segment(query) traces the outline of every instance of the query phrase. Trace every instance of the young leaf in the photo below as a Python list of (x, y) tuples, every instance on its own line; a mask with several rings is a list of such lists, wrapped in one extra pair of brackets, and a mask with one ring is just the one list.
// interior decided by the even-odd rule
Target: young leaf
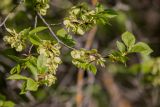
[(26, 59), (22, 59), (16, 56), (12, 55), (8, 55), (8, 57), (15, 61), (19, 63), (22, 63), (28, 61)]
[(46, 61), (47, 61), (47, 57), (42, 54), (41, 53), (38, 57), (37, 62), (37, 68), (39, 68), (45, 65)]
[(44, 30), (48, 28), (47, 27), (41, 26), (39, 27), (37, 27), (30, 31), (29, 34), (30, 35), (32, 35), (39, 32), (40, 32)]
[(104, 11), (106, 16), (109, 18), (113, 18), (117, 16), (117, 14), (114, 10), (110, 9), (108, 9)]
[(127, 31), (128, 32), (123, 33), (122, 36), (122, 40), (128, 48), (131, 48), (135, 43), (135, 38), (133, 34)]
[(102, 4), (98, 3), (97, 2), (96, 7), (95, 9), (97, 13), (100, 12), (104, 11), (104, 6)]
[(81, 28), (83, 27), (78, 27), (77, 30), (77, 34), (84, 35), (85, 33), (85, 31)]
[(97, 70), (96, 66), (95, 66), (91, 64), (89, 64), (87, 68), (87, 70), (91, 71), (93, 74), (96, 74)]
[(40, 73), (42, 73), (46, 72), (47, 68), (45, 65), (47, 61), (47, 58), (42, 54), (38, 56), (37, 63), (37, 68), (38, 68)]
[(61, 41), (70, 46), (74, 46), (76, 43), (72, 37), (72, 36), (67, 33), (64, 29), (61, 29), (56, 32), (58, 33), (56, 33)]
[(124, 63), (128, 60), (128, 57), (127, 56), (123, 56), (123, 53), (122, 53), (118, 51), (114, 51), (109, 55), (109, 59), (114, 62), (115, 61), (119, 62)]
[(145, 55), (148, 55), (154, 51), (147, 45), (147, 44), (143, 42), (140, 42), (136, 44), (132, 47), (131, 52), (138, 52)]
[(19, 80), (27, 80), (29, 78), (18, 74), (15, 74), (10, 76), (6, 79)]
[(29, 38), (30, 42), (35, 45), (40, 45), (41, 43), (40, 37), (39, 39), (37, 35), (30, 35)]
[(23, 29), (19, 34), (23, 36), (23, 37), (27, 37), (29, 33), (30, 29), (31, 28), (26, 28), (28, 29)]
[(60, 36), (64, 36), (68, 33), (64, 30), (66, 29), (62, 29), (58, 30), (56, 34)]
[(20, 94), (24, 94), (28, 91), (26, 89), (27, 81), (24, 81), (22, 84), (21, 90)]
[(9, 74), (20, 73), (20, 71), (21, 69), (19, 64), (18, 64), (12, 68), (10, 72), (11, 73)]
[(118, 48), (120, 52), (125, 52), (126, 48), (124, 44), (121, 42), (117, 41), (116, 43)]
[(32, 74), (36, 77), (37, 77), (37, 73), (38, 71), (35, 65), (29, 61), (28, 61), (25, 63), (26, 65), (30, 70)]
[(34, 80), (29, 78), (27, 81), (26, 88), (26, 90), (33, 91), (37, 91), (39, 84), (35, 81)]

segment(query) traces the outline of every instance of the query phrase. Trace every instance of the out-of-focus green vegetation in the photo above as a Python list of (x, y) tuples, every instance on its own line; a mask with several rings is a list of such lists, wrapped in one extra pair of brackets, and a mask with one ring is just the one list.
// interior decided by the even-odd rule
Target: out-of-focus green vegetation
[[(90, 70), (98, 73), (94, 76), (88, 72), (84, 72), (83, 85), (82, 89), (83, 94), (82, 107), (159, 107), (160, 94), (159, 84), (160, 86), (160, 35), (159, 37), (160, 29), (160, 17), (159, 13), (160, 9), (160, 4), (159, 0), (101, 0), (100, 3), (106, 8), (114, 9), (118, 15), (104, 24), (98, 23), (97, 30), (91, 48), (97, 48), (99, 53), (100, 53), (104, 56), (111, 54), (112, 61), (106, 60), (105, 68), (93, 67)], [(3, 38), (7, 33), (4, 25), (0, 29), (0, 94), (0, 107), (12, 107), (16, 104), (16, 107), (75, 107), (77, 106), (76, 96), (77, 94), (77, 80), (78, 70), (72, 63), (70, 52), (67, 48), (62, 48), (61, 55), (57, 55), (56, 58), (60, 57), (63, 62), (59, 67), (51, 67), (57, 70), (55, 75), (57, 79), (54, 85), (50, 85), (55, 81), (54, 77), (47, 75), (45, 79), (48, 81), (41, 81), (51, 87), (47, 87), (44, 85), (38, 85), (31, 79), (20, 77), (12, 77), (17, 79), (21, 78), (25, 81), (22, 85), (22, 81), (11, 81), (6, 79), (10, 75), (10, 71), (15, 65), (16, 67), (12, 71), (13, 73), (19, 71), (19, 65), (16, 65), (15, 56), (25, 59), (26, 55), (30, 49), (30, 45), (22, 46), (18, 45), (19, 46), (18, 50), (25, 49), (22, 53), (17, 52), (4, 43)], [(84, 17), (79, 17), (79, 13), (74, 19), (72, 16), (75, 11), (69, 14), (68, 13), (71, 7), (84, 2), (94, 9), (93, 3), (97, 0), (50, 0), (47, 6), (48, 0), (44, 0), (44, 4), (40, 4), (35, 10), (38, 9), (41, 15), (45, 15), (44, 17), (51, 26), (54, 32), (60, 31), (56, 33), (61, 41), (70, 46), (75, 46), (77, 48), (84, 48), (89, 32), (96, 23), (97, 22), (90, 19), (90, 15), (93, 15), (92, 11), (89, 15), (83, 16), (89, 20), (83, 23), (91, 22), (89, 26), (80, 26), (80, 21), (78, 21)], [(34, 1), (25, 0), (28, 4), (18, 6), (14, 12), (10, 14), (6, 24), (7, 28), (14, 29), (17, 33), (22, 31), (23, 29), (31, 27), (29, 32), (34, 31), (36, 17), (36, 14), (33, 8), (34, 4)], [(118, 57), (120, 62), (112, 62), (115, 54), (110, 50), (116, 50), (117, 46), (120, 52), (124, 52), (123, 44), (118, 42), (116, 47), (116, 40), (121, 41), (121, 35), (126, 31), (130, 31), (135, 35), (137, 40), (136, 43), (143, 42), (147, 43), (152, 48), (153, 52), (148, 56), (134, 53), (126, 56), (130, 59), (126, 62), (126, 60)], [(0, 24), (8, 14), (21, 0), (0, 0)], [(42, 27), (43, 32), (33, 32), (37, 33), (40, 39), (51, 40), (56, 41), (50, 34), (49, 31)], [(34, 45), (31, 52), (37, 55), (36, 50), (39, 45), (45, 45), (40, 43), (39, 44), (39, 39), (30, 37), (30, 39)], [(39, 56), (39, 62), (36, 62), (39, 71), (47, 70), (42, 62), (45, 62), (45, 56)], [(26, 72), (26, 70), (22, 70), (21, 74), (28, 77), (42, 79), (43, 75), (39, 78), (32, 72)], [(27, 62), (28, 69), (35, 69), (32, 65), (35, 61), (34, 56), (31, 60)], [(45, 26), (42, 20), (38, 17), (37, 22), (37, 26)], [(68, 28), (62, 29), (63, 25), (63, 20), (67, 21)], [(73, 21), (78, 22), (77, 26), (73, 26), (68, 22)], [(87, 63), (90, 59), (82, 55)], [(131, 41), (124, 44), (128, 44), (128, 49), (131, 45)], [(35, 92), (28, 92), (28, 90), (33, 91), (39, 87), (39, 89)], [(68, 35), (65, 31), (73, 31)], [(84, 37), (77, 35), (86, 33)], [(108, 18), (103, 15), (105, 17), (97, 17), (103, 19)], [(43, 52), (43, 49), (39, 49), (39, 53)], [(55, 44), (54, 43), (48, 43), (47, 48), (51, 44)], [(27, 93), (23, 95), (18, 94), (27, 92)], [(124, 61), (126, 64), (119, 63)], [(82, 68), (87, 66), (81, 65), (81, 67)], [(58, 64), (61, 64), (58, 58)], [(85, 10), (83, 11), (87, 12), (90, 10)], [(122, 39), (122, 43), (126, 41)], [(12, 46), (17, 48), (17, 45)], [(81, 61), (75, 59), (80, 63)], [(47, 57), (51, 57), (49, 54)], [(28, 88), (27, 86), (33, 86)], [(55, 48), (51, 46), (50, 48)], [(20, 90), (21, 88), (25, 90)]]

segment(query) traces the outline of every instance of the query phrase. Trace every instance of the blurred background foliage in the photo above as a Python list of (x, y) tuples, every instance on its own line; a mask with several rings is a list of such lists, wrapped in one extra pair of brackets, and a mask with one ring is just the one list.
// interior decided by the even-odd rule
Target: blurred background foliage
[[(85, 72), (83, 92), (84, 94), (82, 104), (83, 107), (160, 107), (160, 87), (159, 89), (160, 83), (160, 0), (98, 0), (107, 8), (111, 8), (117, 11), (118, 16), (111, 21), (109, 25), (98, 25), (98, 27), (92, 48), (96, 48), (104, 55), (108, 54), (110, 51), (116, 47), (115, 42), (116, 40), (120, 39), (120, 35), (127, 30), (134, 33), (138, 41), (142, 41), (148, 43), (154, 51), (150, 56), (140, 56), (139, 54), (131, 55), (130, 59), (127, 63), (127, 66), (119, 63), (107, 62), (107, 67), (104, 69), (99, 68), (98, 72), (93, 81), (93, 83), (90, 83), (89, 75)], [(61, 56), (63, 60), (63, 64), (59, 68), (57, 74), (57, 79), (56, 84), (50, 87), (42, 87), (36, 92), (28, 93), (24, 95), (19, 95), (20, 90), (19, 87), (21, 87), (20, 82), (14, 81), (10, 81), (6, 80), (6, 76), (7, 77), (11, 68), (16, 64), (13, 60), (9, 59), (7, 55), (20, 55), (12, 49), (11, 49), (4, 43), (2, 39), (6, 32), (3, 27), (0, 30), (0, 105), (2, 101), (11, 101), (15, 103), (17, 107), (76, 107), (76, 95), (77, 73), (78, 71), (75, 66), (72, 65), (70, 59), (69, 51), (64, 48)], [(67, 11), (71, 6), (75, 5), (80, 2), (86, 2), (91, 5), (94, 0), (50, 0), (50, 8), (47, 13), (45, 17), (50, 24), (54, 24), (52, 26), (55, 31), (60, 28), (64, 17), (66, 16)], [(7, 27), (16, 29), (17, 31), (21, 31), (23, 29), (34, 25), (34, 21), (35, 13), (29, 5), (24, 6), (22, 5), (17, 8), (15, 12), (10, 15), (9, 19), (6, 23)], [(0, 0), (0, 23), (9, 12), (20, 0)], [(86, 36), (80, 37), (75, 37), (77, 42), (77, 47), (83, 47), (87, 37), (87, 33)], [(45, 39), (52, 39), (48, 32), (43, 32), (45, 33), (41, 33), (41, 37)], [(43, 23), (38, 19), (38, 25), (43, 25)], [(25, 75), (31, 75), (30, 73), (24, 72)], [(10, 107), (15, 104), (10, 104)], [(26, 50), (24, 53), (28, 51)]]

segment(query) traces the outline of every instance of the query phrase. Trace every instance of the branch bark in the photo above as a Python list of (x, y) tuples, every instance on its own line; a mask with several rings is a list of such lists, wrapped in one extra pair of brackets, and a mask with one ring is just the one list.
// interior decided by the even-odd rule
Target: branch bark
[[(76, 99), (76, 103), (77, 107), (82, 107), (83, 105), (83, 95), (84, 97), (83, 93), (83, 91), (82, 87), (83, 89), (84, 79), (83, 81), (84, 75), (84, 70), (80, 69), (78, 70), (77, 83), (77, 90)], [(94, 38), (97, 30), (97, 26), (96, 26), (92, 29), (91, 29), (87, 36), (86, 44), (85, 44), (84, 48), (86, 49), (90, 49), (93, 43)], [(93, 74), (89, 73), (89, 82), (92, 83), (94, 82), (94, 78)], [(95, 6), (97, 2), (97, 0), (91, 0), (93, 6)]]

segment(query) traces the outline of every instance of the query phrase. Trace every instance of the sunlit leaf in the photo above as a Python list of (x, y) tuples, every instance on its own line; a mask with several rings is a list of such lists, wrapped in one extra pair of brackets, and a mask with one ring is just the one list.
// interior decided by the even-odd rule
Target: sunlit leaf
[(118, 48), (120, 52), (125, 52), (126, 48), (124, 44), (121, 42), (117, 41), (116, 43)]
[(133, 34), (127, 31), (128, 32), (123, 33), (122, 35), (122, 39), (125, 44), (128, 48), (131, 48), (135, 43), (135, 38)]
[(28, 61), (25, 63), (26, 65), (30, 70), (32, 74), (36, 77), (37, 77), (37, 72), (38, 72), (37, 68), (34, 64), (29, 61)]
[(46, 72), (47, 68), (45, 64), (47, 63), (47, 57), (42, 54), (38, 56), (37, 63), (37, 68), (40, 70), (38, 72), (42, 73)]
[(147, 44), (143, 42), (140, 42), (136, 44), (132, 47), (131, 52), (138, 52), (145, 55), (148, 55), (154, 51), (147, 45)]
[(30, 35), (40, 32), (48, 28), (43, 26), (42, 26), (38, 26), (40, 27), (37, 27), (30, 31), (29, 34)]
[(26, 90), (32, 91), (36, 91), (38, 88), (39, 84), (35, 81), (34, 80), (29, 78), (27, 81), (26, 86)]
[(8, 57), (15, 61), (19, 63), (22, 63), (27, 61), (27, 59), (23, 59), (13, 55), (8, 55)]
[(58, 30), (56, 34), (57, 34), (59, 39), (66, 44), (70, 46), (74, 46), (76, 43), (72, 37), (72, 36), (67, 33), (64, 29), (59, 29), (61, 30)]
[(10, 76), (6, 79), (19, 80), (27, 80), (29, 78), (24, 76), (23, 76), (19, 74), (15, 74)]
[(93, 74), (96, 74), (97, 70), (96, 66), (95, 66), (91, 64), (90, 63), (87, 67), (87, 70), (91, 71)]
[(30, 42), (35, 45), (40, 45), (41, 43), (41, 42), (40, 38), (36, 35), (30, 35), (29, 38)]
[(12, 68), (10, 72), (12, 74), (16, 73), (20, 73), (20, 71), (21, 69), (19, 64), (18, 64)]

